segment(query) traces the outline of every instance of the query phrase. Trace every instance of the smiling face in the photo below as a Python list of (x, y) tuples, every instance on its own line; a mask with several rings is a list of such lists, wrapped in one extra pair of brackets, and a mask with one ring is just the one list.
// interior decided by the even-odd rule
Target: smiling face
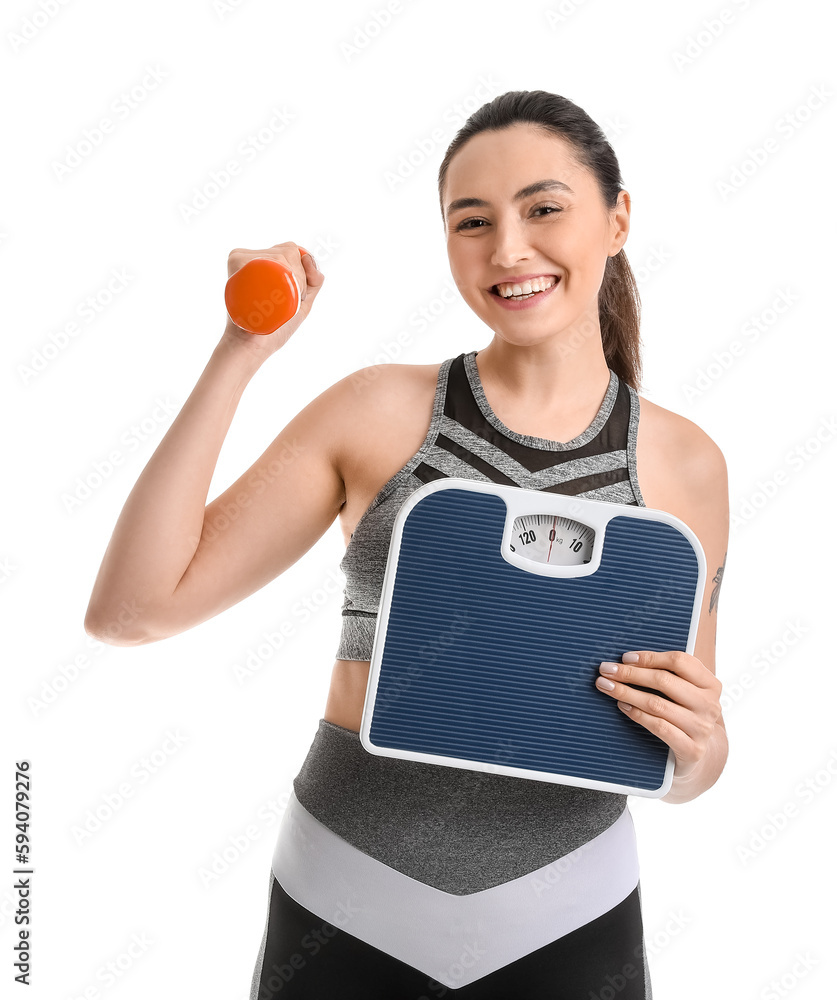
[[(443, 196), (448, 251), (452, 276), (463, 298), (482, 320), (505, 339), (517, 344), (535, 343), (570, 328), (599, 330), (598, 295), (608, 256), (614, 255), (623, 247), (629, 228), (630, 196), (622, 190), (616, 210), (608, 214), (594, 175), (575, 160), (569, 143), (520, 122), (500, 131), (482, 132), (467, 141), (450, 161)], [(510, 290), (529, 296), (518, 300), (501, 298), (496, 286), (505, 282), (522, 283), (527, 276), (543, 276), (544, 280)]]

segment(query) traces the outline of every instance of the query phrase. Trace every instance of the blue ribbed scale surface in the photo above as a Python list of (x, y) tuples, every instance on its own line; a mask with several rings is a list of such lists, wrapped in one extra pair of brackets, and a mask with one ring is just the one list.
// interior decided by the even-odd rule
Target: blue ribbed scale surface
[(499, 496), (469, 490), (445, 488), (422, 499), (410, 511), (404, 523), (369, 734), (373, 745), (633, 786), (639, 789), (656, 789), (662, 786), (669, 746), (620, 711), (615, 701), (594, 688), (601, 660), (621, 661), (622, 652), (633, 649), (686, 650), (699, 571), (696, 553), (684, 535), (669, 523), (618, 514), (607, 523), (600, 566), (594, 574), (578, 578), (559, 578), (530, 573), (506, 562), (500, 552), (507, 507)]

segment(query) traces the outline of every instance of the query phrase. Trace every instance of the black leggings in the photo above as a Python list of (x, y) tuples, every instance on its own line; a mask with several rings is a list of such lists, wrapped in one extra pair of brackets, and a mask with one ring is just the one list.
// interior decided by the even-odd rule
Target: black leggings
[[(606, 1000), (648, 1000), (639, 887), (607, 912), (552, 942), (457, 990), (443, 985), (427, 975), (317, 916), (291, 898), (273, 875), (264, 945), (254, 976), (251, 1000), (434, 1000), (447, 997), (451, 1000)], [(463, 952), (462, 963), (466, 966), (470, 956)]]

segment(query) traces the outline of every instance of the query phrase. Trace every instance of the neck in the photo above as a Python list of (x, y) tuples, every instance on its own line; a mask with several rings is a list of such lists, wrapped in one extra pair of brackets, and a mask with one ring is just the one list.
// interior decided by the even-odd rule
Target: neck
[(582, 410), (601, 401), (609, 383), (610, 373), (603, 351), (600, 328), (597, 321), (585, 336), (577, 331), (534, 344), (514, 344), (496, 335), (488, 346), (477, 353), (476, 362), (483, 385), (509, 406), (544, 414), (562, 415)]

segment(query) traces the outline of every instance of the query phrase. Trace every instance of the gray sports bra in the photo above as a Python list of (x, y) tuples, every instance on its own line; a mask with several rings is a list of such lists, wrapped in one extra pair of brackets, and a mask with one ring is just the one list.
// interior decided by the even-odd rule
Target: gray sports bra
[(370, 661), (383, 580), (394, 520), (405, 499), (419, 487), (441, 477), (457, 477), (645, 507), (636, 476), (636, 443), (639, 418), (639, 400), (636, 391), (611, 371), (610, 382), (598, 412), (589, 427), (569, 442), (560, 442), (516, 433), (501, 422), (491, 408), (484, 393), (475, 360), (476, 350), (442, 362), (439, 370), (430, 427), (418, 452), (381, 488), (357, 524), (339, 567), (346, 577), (337, 659)]

